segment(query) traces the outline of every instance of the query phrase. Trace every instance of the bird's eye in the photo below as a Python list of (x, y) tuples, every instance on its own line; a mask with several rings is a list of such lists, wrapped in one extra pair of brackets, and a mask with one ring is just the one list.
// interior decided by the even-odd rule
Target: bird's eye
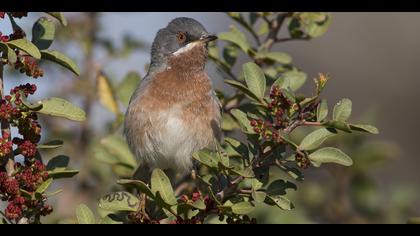
[(186, 37), (187, 38), (185, 33), (183, 32), (178, 32), (177, 35), (177, 39), (180, 44), (184, 43), (186, 41)]

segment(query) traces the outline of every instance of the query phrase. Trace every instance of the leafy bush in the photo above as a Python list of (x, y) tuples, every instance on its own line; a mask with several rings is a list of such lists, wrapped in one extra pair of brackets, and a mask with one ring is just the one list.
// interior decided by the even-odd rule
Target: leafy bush
[[(216, 91), (224, 110), (222, 128), (225, 133), (224, 142), (218, 145), (217, 150), (203, 150), (192, 155), (199, 167), (188, 179), (171, 181), (161, 169), (155, 169), (152, 174), (150, 184), (130, 179), (138, 163), (130, 152), (120, 133), (121, 117), (121, 105), (127, 106), (127, 93), (131, 94), (134, 84), (141, 83), (139, 75), (130, 74), (116, 87), (104, 73), (97, 76), (97, 85), (101, 92), (100, 100), (103, 105), (116, 114), (113, 133), (102, 139), (95, 149), (95, 158), (111, 165), (113, 170), (120, 178), (116, 191), (105, 195), (100, 199), (97, 208), (99, 220), (86, 205), (79, 206), (76, 212), (79, 223), (197, 223), (216, 222), (239, 223), (256, 223), (256, 220), (248, 215), (257, 205), (266, 205), (290, 211), (295, 206), (286, 196), (288, 191), (298, 189), (293, 181), (303, 181), (304, 177), (302, 170), (328, 163), (350, 166), (353, 162), (351, 158), (338, 148), (329, 146), (323, 148), (324, 141), (341, 133), (349, 133), (360, 131), (375, 134), (379, 132), (374, 126), (348, 122), (352, 109), (351, 100), (346, 98), (338, 101), (330, 113), (326, 99), (320, 97), (328, 82), (330, 76), (320, 73), (314, 80), (314, 91), (312, 95), (305, 95), (298, 92), (305, 83), (309, 75), (293, 66), (291, 55), (273, 50), (273, 46), (279, 43), (295, 40), (308, 40), (321, 36), (326, 32), (331, 21), (330, 13), (251, 13), (246, 17), (243, 13), (227, 13), (235, 22), (243, 28), (244, 32), (232, 25), (230, 32), (223, 32), (218, 35), (224, 45), (221, 50), (214, 44), (209, 51), (209, 56), (226, 78), (224, 82), (236, 90), (232, 94)], [(290, 179), (285, 179), (269, 174), (275, 168), (287, 174)], [(293, 136), (293, 130), (306, 130), (306, 135), (300, 140)], [(240, 72), (236, 72), (238, 57), (247, 57), (249, 61), (239, 66)], [(280, 38), (280, 30), (285, 26), (288, 30), (288, 37)], [(246, 33), (252, 37), (253, 43), (247, 38)], [(317, 129), (309, 129), (304, 127), (313, 127)]]
[[(0, 69), (0, 92), (1, 98), (0, 115), (2, 136), (0, 140), (0, 197), (2, 201), (7, 201), (7, 208), (1, 214), (0, 219), (2, 223), (40, 223), (41, 217), (50, 214), (53, 210), (51, 205), (45, 204), (49, 197), (60, 192), (60, 189), (52, 192), (46, 192), (55, 179), (71, 177), (79, 172), (76, 170), (68, 169), (69, 157), (61, 155), (54, 157), (45, 164), (40, 151), (46, 149), (54, 149), (63, 145), (63, 141), (55, 140), (44, 143), (39, 143), (41, 139), (41, 127), (38, 120), (38, 114), (61, 117), (76, 121), (83, 121), (85, 117), (85, 112), (71, 103), (61, 98), (54, 97), (35, 102), (28, 101), (29, 96), (34, 94), (38, 88), (33, 84), (28, 83), (15, 86), (7, 96), (4, 87), (4, 68), (8, 67), (35, 79), (42, 77), (44, 72), (39, 66), (40, 61), (51, 61), (64, 67), (78, 75), (80, 71), (73, 61), (58, 51), (49, 49), (54, 39), (56, 27), (53, 19), (58, 20), (63, 26), (67, 25), (66, 20), (60, 12), (49, 12), (34, 23), (32, 29), (32, 39), (28, 40), (25, 33), (14, 19), (28, 16), (26, 12), (0, 12), (0, 20), (5, 22), (7, 16), (14, 32), (8, 35), (0, 31), (1, 40), (0, 45), (1, 58)], [(13, 135), (12, 128), (17, 129), (18, 134)]]

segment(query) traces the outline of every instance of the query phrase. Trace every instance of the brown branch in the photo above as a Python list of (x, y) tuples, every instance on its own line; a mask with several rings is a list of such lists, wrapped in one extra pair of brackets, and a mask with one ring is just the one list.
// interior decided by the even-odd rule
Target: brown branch
[(263, 45), (263, 47), (267, 49), (268, 50), (270, 50), (273, 45), (277, 40), (277, 36), (285, 20), (289, 13), (282, 13), (277, 15), (276, 19), (272, 20), (267, 23), (269, 23), (270, 31)]
[[(14, 156), (13, 152), (10, 152), (3, 161), (2, 165), (5, 165), (5, 168), (8, 175), (11, 176), (14, 171)], [(3, 119), (0, 121), (1, 125), (1, 129), (2, 137), (4, 137), (5, 133), (9, 133), (9, 137), (8, 139), (10, 142), (11, 138), (10, 125), (8, 121), (9, 120)], [(4, 67), (3, 62), (0, 62), (0, 96), (2, 100), (5, 98), (4, 89), (4, 76), (3, 71)]]

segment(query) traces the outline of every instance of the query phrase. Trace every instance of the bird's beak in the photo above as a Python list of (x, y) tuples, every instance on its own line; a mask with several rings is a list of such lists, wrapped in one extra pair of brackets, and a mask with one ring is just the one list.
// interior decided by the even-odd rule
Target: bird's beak
[(206, 43), (216, 40), (218, 37), (214, 35), (206, 35), (202, 36), (199, 40), (201, 42)]

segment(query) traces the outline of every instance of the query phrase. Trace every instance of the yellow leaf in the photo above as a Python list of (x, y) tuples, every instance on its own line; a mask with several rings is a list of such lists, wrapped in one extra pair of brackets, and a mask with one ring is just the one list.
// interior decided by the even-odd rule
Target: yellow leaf
[(120, 113), (118, 104), (114, 95), (113, 89), (111, 84), (109, 80), (104, 73), (100, 72), (99, 71), (97, 78), (97, 92), (99, 99), (100, 103), (110, 111), (116, 114)]

